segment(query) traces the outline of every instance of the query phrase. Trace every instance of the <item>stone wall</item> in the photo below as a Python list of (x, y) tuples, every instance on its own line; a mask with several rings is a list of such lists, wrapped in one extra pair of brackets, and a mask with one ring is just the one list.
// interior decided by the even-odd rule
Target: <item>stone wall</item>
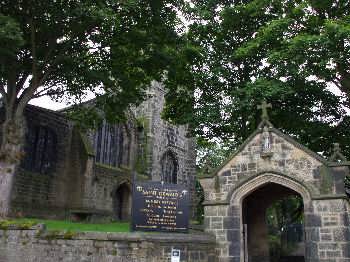
[[(270, 198), (278, 198), (278, 188), (284, 188), (290, 190), (303, 199), (304, 208), (305, 256), (305, 261), (310, 262), (322, 261), (327, 262), (341, 262), (350, 261), (350, 227), (349, 223), (350, 211), (350, 204), (346, 197), (344, 190), (344, 177), (349, 174), (350, 162), (330, 162), (309, 150), (271, 126), (260, 128), (214, 173), (200, 179), (201, 184), (205, 193), (205, 228), (207, 232), (216, 236), (218, 253), (220, 262), (243, 262), (247, 255), (252, 261), (267, 262), (269, 257), (249, 257), (256, 252), (252, 249), (247, 251), (246, 244), (244, 238), (244, 228), (247, 223), (244, 217), (244, 202), (257, 191), (265, 187), (270, 189), (254, 203), (261, 207), (268, 203)], [(263, 243), (259, 240), (259, 236), (253, 236), (253, 241)], [(262, 211), (257, 217), (264, 219), (264, 215)], [(264, 143), (270, 146), (264, 149)], [(262, 228), (266, 223), (261, 223)], [(265, 141), (268, 136), (268, 143)]]
[(306, 247), (307, 254), (306, 254), (310, 261), (323, 261), (327, 262), (336, 261), (342, 262), (350, 260), (350, 230), (349, 217), (350, 213), (348, 200), (342, 199), (320, 199), (318, 200), (313, 200), (311, 209), (306, 215), (305, 219), (307, 223), (305, 226), (306, 239), (309, 240)]
[(94, 233), (96, 232), (74, 234), (72, 233), (64, 233), (50, 232), (35, 230), (0, 230), (0, 262), (78, 262), (170, 262), (171, 248), (180, 249), (181, 253), (181, 262), (216, 262), (215, 255), (215, 241), (212, 237), (202, 234), (156, 234), (134, 233)]
[[(161, 160), (167, 152), (171, 152), (176, 159), (177, 183), (186, 185), (193, 194), (195, 186), (195, 140), (187, 137), (187, 127), (172, 125), (161, 119), (161, 114), (164, 104), (164, 91), (159, 83), (153, 83), (149, 90), (149, 98), (137, 108), (133, 108), (127, 111), (127, 124), (125, 128), (127, 135), (120, 140), (120, 145), (126, 146), (121, 155), (123, 161), (116, 166), (108, 166), (97, 162), (94, 148), (95, 136), (95, 131), (83, 133), (76, 125), (65, 116), (65, 111), (57, 112), (30, 105), (26, 107), (25, 116), (27, 124), (26, 148), (27, 156), (34, 156), (28, 148), (35, 152), (40, 151), (40, 157), (29, 157), (17, 170), (14, 180), (14, 186), (12, 194), (11, 215), (16, 216), (44, 217), (49, 218), (68, 218), (72, 213), (80, 214), (84, 217), (95, 214), (109, 218), (114, 217), (115, 201), (115, 193), (120, 185), (125, 184), (131, 189), (132, 174), (136, 171), (139, 179), (146, 180), (160, 181), (162, 171)], [(41, 130), (51, 130), (54, 135), (57, 143), (53, 146), (49, 143), (38, 141), (36, 134), (41, 134)], [(42, 162), (51, 152), (56, 157), (47, 170), (48, 165), (44, 164), (45, 173), (37, 169), (33, 170), (31, 166)], [(106, 145), (100, 141), (104, 145), (106, 156), (116, 154), (114, 143), (110, 142), (111, 137), (104, 135)], [(3, 112), (0, 107), (0, 123), (3, 119)], [(91, 107), (94, 101), (90, 101)], [(37, 137), (43, 138), (42, 134)]]
[[(70, 145), (72, 137), (72, 127), (66, 119), (61, 115), (53, 111), (32, 106), (28, 106), (25, 111), (26, 123), (30, 123), (30, 126), (41, 126), (50, 128), (54, 133), (56, 137), (55, 160), (52, 169), (47, 173), (41, 173), (27, 170), (21, 166), (17, 170), (15, 177), (12, 198), (12, 215), (23, 215), (53, 217), (64, 217), (67, 200), (67, 185), (72, 184), (69, 180), (69, 158), (71, 154), (71, 149)], [(26, 133), (29, 131), (27, 127)]]
[(165, 121), (161, 118), (161, 114), (164, 107), (165, 99), (165, 92), (161, 84), (154, 81), (148, 92), (149, 98), (138, 107), (135, 111), (136, 117), (143, 118), (146, 120), (147, 124), (146, 128), (147, 142), (147, 161), (149, 164), (147, 168), (147, 174), (154, 181), (160, 181), (162, 178), (162, 172), (161, 161), (165, 154), (169, 152), (175, 156), (177, 164), (177, 183), (185, 185), (191, 190), (193, 196), (195, 186), (196, 162), (195, 139), (188, 136), (188, 130), (186, 126), (175, 126)]
[(131, 187), (131, 170), (127, 169), (109, 167), (101, 164), (95, 164), (92, 170), (88, 169), (85, 182), (86, 187), (84, 195), (84, 200), (81, 210), (88, 210), (92, 213), (98, 214), (106, 218), (115, 218), (114, 208), (113, 203), (116, 191), (121, 185), (125, 184), (129, 187)]

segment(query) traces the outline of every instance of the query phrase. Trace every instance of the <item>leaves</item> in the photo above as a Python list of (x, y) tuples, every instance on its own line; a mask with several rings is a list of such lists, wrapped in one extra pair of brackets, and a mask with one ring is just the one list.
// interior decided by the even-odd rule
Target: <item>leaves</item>
[(19, 48), (23, 45), (23, 35), (19, 27), (18, 23), (13, 19), (11, 17), (5, 16), (0, 13), (0, 55), (1, 57), (8, 56), (13, 56), (18, 49)]
[[(110, 121), (119, 121), (125, 118), (124, 111), (131, 104), (139, 104), (144, 98), (144, 92), (152, 80), (162, 80), (166, 71), (171, 72), (170, 64), (177, 69), (169, 83), (176, 85), (179, 73), (185, 69), (189, 60), (195, 60), (195, 50), (188, 49), (181, 33), (182, 24), (178, 12), (184, 9), (183, 1), (163, 0), (155, 1), (133, 0), (120, 1), (108, 0), (86, 1), (74, 0), (52, 1), (35, 1), (5, 0), (0, 2), (0, 82), (4, 90), (2, 94), (7, 105), (15, 107), (8, 112), (21, 111), (31, 98), (49, 95), (58, 101), (73, 101), (79, 103), (90, 93), (98, 96), (94, 109), (105, 114)], [(101, 113), (83, 113), (86, 109), (83, 105), (76, 113), (74, 118), (91, 124), (100, 121)]]
[[(188, 40), (200, 53), (200, 58), (189, 69), (192, 74), (192, 83), (187, 86), (188, 90), (194, 90), (194, 97), (191, 102), (187, 97), (186, 92), (180, 92), (173, 86), (167, 98), (167, 106), (173, 108), (187, 108), (178, 115), (178, 109), (166, 109), (164, 116), (178, 123), (188, 123), (198, 136), (209, 140), (216, 137), (226, 140), (230, 138), (234, 139), (236, 145), (242, 143), (256, 128), (260, 120), (260, 113), (256, 107), (264, 99), (272, 103), (273, 107), (270, 116), (272, 123), (286, 133), (294, 137), (314, 151), (327, 155), (332, 142), (342, 141), (345, 153), (350, 156), (349, 130), (345, 131), (343, 127), (346, 123), (346, 109), (350, 109), (350, 59), (349, 10), (347, 1), (340, 1), (336, 4), (331, 1), (291, 1), (287, 0), (279, 1), (270, 0), (262, 1), (218, 1), (214, 2), (193, 1), (192, 16), (194, 20), (188, 33)], [(192, 102), (194, 110), (187, 110)]]

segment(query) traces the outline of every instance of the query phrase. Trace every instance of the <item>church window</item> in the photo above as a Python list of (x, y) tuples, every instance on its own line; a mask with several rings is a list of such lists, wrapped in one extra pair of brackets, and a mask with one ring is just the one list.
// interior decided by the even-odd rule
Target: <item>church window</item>
[(177, 138), (176, 140), (176, 135), (175, 131), (173, 127), (168, 127), (167, 130), (167, 137), (168, 145), (175, 145), (177, 141), (176, 142)]
[(22, 162), (22, 167), (30, 171), (42, 173), (49, 173), (53, 169), (56, 158), (56, 151), (57, 139), (56, 135), (53, 130), (45, 126), (38, 125), (34, 126), (28, 126), (28, 130), (26, 136), (25, 152), (25, 156)]
[(120, 124), (121, 125), (113, 125), (105, 123), (96, 131), (95, 136), (94, 143), (96, 162), (102, 163), (108, 165), (117, 167), (123, 165), (129, 165), (130, 140), (129, 135), (125, 126)]
[(177, 162), (175, 157), (173, 153), (169, 152), (168, 152), (166, 153), (165, 153), (161, 160), (161, 162), (162, 180), (167, 183), (171, 183), (176, 184), (177, 182)]

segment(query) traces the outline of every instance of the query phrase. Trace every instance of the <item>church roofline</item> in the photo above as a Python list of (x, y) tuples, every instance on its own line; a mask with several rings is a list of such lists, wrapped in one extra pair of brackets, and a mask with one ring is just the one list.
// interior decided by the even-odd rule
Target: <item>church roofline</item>
[(241, 152), (254, 137), (263, 131), (263, 128), (266, 124), (269, 128), (269, 130), (280, 136), (286, 140), (299, 149), (303, 151), (323, 164), (327, 166), (345, 166), (350, 165), (350, 161), (338, 163), (336, 162), (331, 162), (306, 147), (298, 142), (290, 136), (282, 132), (276, 128), (272, 126), (272, 124), (267, 120), (263, 120), (258, 126), (258, 128), (241, 144), (235, 152), (231, 155), (218, 167), (214, 169), (211, 173), (203, 175), (203, 174), (198, 176), (199, 179), (211, 178), (217, 175), (217, 173), (235, 157)]
[(29, 104), (26, 107), (26, 109), (32, 110), (31, 109), (42, 111), (46, 113), (52, 114), (56, 116), (60, 117), (68, 121), (68, 120), (64, 114), (59, 111), (57, 111), (53, 110), (38, 106)]

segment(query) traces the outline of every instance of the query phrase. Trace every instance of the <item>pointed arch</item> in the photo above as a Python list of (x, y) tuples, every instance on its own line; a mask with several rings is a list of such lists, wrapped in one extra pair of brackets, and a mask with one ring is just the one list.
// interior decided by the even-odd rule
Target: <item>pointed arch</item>
[[(265, 205), (268, 204), (271, 199), (262, 197), (256, 199), (264, 202), (258, 202), (255, 208), (251, 207), (247, 209), (246, 204), (247, 199), (258, 191), (261, 193), (261, 189), (265, 189), (271, 186), (279, 186), (285, 190), (279, 193), (284, 194), (296, 194), (302, 197), (304, 208), (304, 214), (311, 210), (311, 194), (309, 189), (299, 181), (288, 176), (276, 172), (266, 171), (259, 174), (245, 181), (230, 191), (227, 198), (230, 209), (235, 211), (237, 222), (232, 229), (235, 229), (238, 234), (238, 238), (239, 244), (235, 252), (243, 259), (248, 259), (249, 251), (252, 246), (249, 242), (249, 232), (252, 232), (252, 225), (258, 226), (260, 225), (257, 222), (262, 222), (260, 218), (265, 211)], [(260, 229), (264, 227), (259, 226), (259, 230), (260, 230), (258, 235), (264, 237), (264, 232)], [(246, 214), (247, 210), (255, 210), (256, 212), (252, 215)], [(259, 248), (259, 252), (267, 248), (261, 244)], [(228, 230), (227, 234), (231, 236), (229, 232), (233, 231)], [(307, 218), (306, 218), (304, 223), (308, 223)], [(252, 221), (247, 221), (248, 217)], [(259, 243), (264, 243), (260, 241)]]
[(229, 202), (233, 205), (240, 205), (243, 199), (252, 192), (261, 187), (269, 183), (273, 183), (281, 185), (294, 191), (298, 193), (303, 199), (304, 203), (309, 203), (311, 200), (311, 195), (309, 189), (302, 184), (298, 181), (276, 172), (264, 172), (255, 176), (242, 184), (241, 184), (235, 188), (228, 194), (228, 198)]
[(167, 183), (177, 184), (178, 180), (177, 174), (178, 172), (178, 161), (176, 156), (175, 153), (170, 150), (167, 150), (163, 155), (160, 162), (161, 168), (161, 176), (163, 181)]
[(118, 185), (112, 193), (113, 207), (114, 216), (116, 220), (124, 221), (130, 219), (131, 213), (131, 187), (129, 183), (125, 182), (122, 183)]
[(114, 124), (110, 124), (105, 121), (102, 124), (95, 133), (94, 140), (95, 157), (97, 162), (108, 165), (117, 167), (124, 166), (129, 166), (130, 162), (130, 155), (131, 151), (132, 137), (130, 129), (127, 123)]

